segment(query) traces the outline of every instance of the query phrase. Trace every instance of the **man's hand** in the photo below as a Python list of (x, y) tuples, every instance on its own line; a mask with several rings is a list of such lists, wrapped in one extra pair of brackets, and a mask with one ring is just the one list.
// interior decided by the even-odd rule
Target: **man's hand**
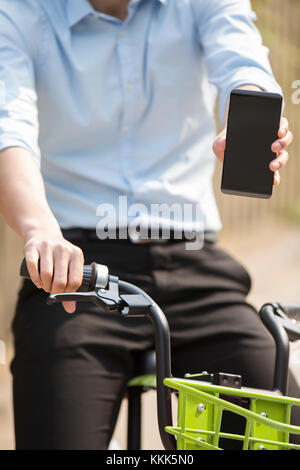
[[(48, 232), (43, 231), (31, 233), (26, 242), (24, 248), (24, 252), (28, 269), (31, 279), (38, 288), (41, 288), (52, 294), (56, 293), (73, 292), (79, 288), (82, 282), (84, 258), (82, 250), (64, 239), (60, 231)], [(64, 302), (63, 306), (68, 313), (74, 313), (76, 308), (76, 302)], [(40, 272), (37, 264), (40, 263)]]
[[(278, 138), (271, 146), (272, 151), (276, 154), (276, 158), (271, 162), (269, 166), (270, 170), (274, 172), (274, 185), (278, 186), (280, 183), (280, 177), (279, 170), (287, 164), (289, 157), (289, 155), (286, 149), (292, 143), (293, 139), (293, 135), (289, 128), (289, 124), (286, 118), (282, 117), (278, 134)], [(226, 146), (226, 136), (227, 128), (224, 128), (216, 138), (213, 145), (213, 149), (215, 154), (222, 163), (224, 159), (224, 154)]]

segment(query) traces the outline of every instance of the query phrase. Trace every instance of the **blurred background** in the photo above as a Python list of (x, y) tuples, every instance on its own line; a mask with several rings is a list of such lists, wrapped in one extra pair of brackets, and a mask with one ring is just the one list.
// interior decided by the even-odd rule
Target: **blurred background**
[[(275, 76), (283, 88), (286, 102), (285, 112), (295, 136), (294, 142), (290, 151), (290, 161), (286, 168), (281, 171), (281, 184), (279, 188), (274, 188), (274, 197), (270, 200), (259, 200), (221, 195), (220, 188), (221, 165), (218, 165), (215, 177), (216, 194), (224, 226), (221, 236), (221, 245), (225, 248), (246, 266), (252, 276), (253, 284), (249, 299), (257, 308), (267, 301), (300, 301), (300, 290), (299, 286), (300, 270), (300, 189), (299, 178), (300, 162), (298, 158), (300, 143), (300, 105), (292, 104), (292, 95), (295, 91), (292, 87), (293, 82), (300, 79), (300, 31), (299, 27), (300, 7), (300, 0), (252, 0), (252, 5), (258, 16), (257, 25), (261, 32), (265, 43), (270, 49), (270, 56)], [(0, 366), (0, 449), (14, 449), (11, 379), (9, 365), (13, 352), (12, 340), (10, 330), (19, 282), (18, 270), (22, 256), (22, 243), (0, 218), (0, 257), (1, 261), (0, 280), (0, 339), (6, 343), (6, 364)], [(150, 392), (144, 396), (145, 407), (144, 432), (143, 439), (145, 448), (157, 449), (161, 448), (155, 422), (153, 421), (155, 401), (154, 393)], [(125, 426), (126, 400), (124, 400), (114, 438), (121, 448), (125, 445)], [(292, 347), (291, 365), (300, 381), (300, 346), (296, 344)]]

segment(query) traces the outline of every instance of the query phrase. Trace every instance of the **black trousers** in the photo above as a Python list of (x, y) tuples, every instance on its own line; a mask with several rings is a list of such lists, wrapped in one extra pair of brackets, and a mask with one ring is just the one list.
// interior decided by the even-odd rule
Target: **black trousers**
[[(59, 304), (46, 306), (47, 294), (38, 289), (29, 281), (25, 281), (20, 291), (13, 327), (15, 342), (15, 357), (12, 363), (16, 442), (17, 449), (106, 449), (111, 438), (128, 380), (134, 375), (136, 361), (141, 352), (153, 348), (153, 333), (150, 321), (143, 318), (124, 319), (117, 313), (106, 313), (87, 303), (78, 303), (76, 315), (68, 315)], [(111, 273), (144, 289), (161, 307), (167, 316), (170, 325), (172, 341), (172, 375), (182, 377), (186, 372), (217, 371), (242, 374), (244, 385), (271, 390), (275, 355), (273, 340), (260, 322), (256, 312), (245, 300), (251, 281), (245, 268), (215, 244), (207, 242), (201, 251), (186, 251), (184, 242), (135, 246), (128, 241), (93, 241), (71, 240), (84, 250), (86, 264), (95, 261), (108, 265)], [(300, 397), (299, 390), (292, 375), (289, 382), (289, 395)], [(300, 416), (292, 418), (300, 424)]]

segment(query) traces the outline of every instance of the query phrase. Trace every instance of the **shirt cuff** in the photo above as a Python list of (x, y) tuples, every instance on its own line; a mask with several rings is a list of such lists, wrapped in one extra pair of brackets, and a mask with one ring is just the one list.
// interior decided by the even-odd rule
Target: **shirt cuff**
[[(241, 86), (250, 85), (256, 86), (260, 88), (264, 91), (273, 93), (277, 93), (283, 96), (282, 90), (279, 84), (275, 80), (274, 78), (264, 71), (258, 68), (254, 67), (246, 67), (238, 70), (230, 80), (228, 86), (222, 88), (219, 94), (219, 119), (222, 126), (226, 125), (225, 124), (225, 118), (227, 106), (228, 101), (232, 90)], [(226, 83), (226, 76), (223, 81)]]
[(41, 163), (40, 153), (35, 151), (26, 144), (26, 143), (19, 139), (1, 139), (0, 137), (0, 151), (6, 150), (6, 149), (14, 147), (22, 148), (28, 151), (32, 156), (34, 160), (37, 164), (40, 169)]

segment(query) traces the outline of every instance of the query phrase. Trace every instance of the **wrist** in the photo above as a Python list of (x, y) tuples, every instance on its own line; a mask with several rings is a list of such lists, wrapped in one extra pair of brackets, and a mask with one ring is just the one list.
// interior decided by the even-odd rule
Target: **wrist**
[(64, 239), (60, 227), (55, 219), (50, 221), (48, 220), (37, 220), (39, 221), (33, 220), (29, 221), (27, 220), (24, 224), (21, 229), (21, 236), (25, 244), (31, 239), (36, 238), (42, 239), (40, 238), (47, 239), (45, 238), (52, 239), (52, 238), (59, 239)]
[(254, 91), (258, 91), (263, 92), (263, 89), (260, 87), (256, 85), (242, 85), (238, 87), (238, 89), (245, 90)]

